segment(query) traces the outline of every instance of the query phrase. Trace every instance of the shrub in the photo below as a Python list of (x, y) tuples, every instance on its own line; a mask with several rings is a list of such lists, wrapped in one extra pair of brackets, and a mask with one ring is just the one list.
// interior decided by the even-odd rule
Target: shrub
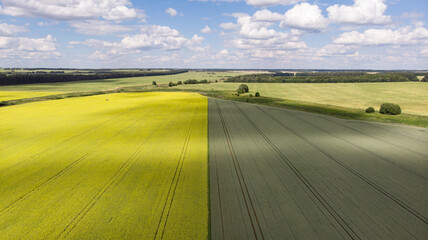
[(182, 83), (187, 84), (196, 84), (199, 82), (197, 80), (193, 79), (190, 79), (186, 80)]
[(399, 105), (398, 104), (388, 103), (383, 103), (380, 108), (380, 111), (378, 111), (382, 114), (386, 114), (395, 115), (401, 114), (401, 109)]
[(199, 83), (208, 83), (208, 80), (204, 79), (205, 80), (200, 80)]
[(428, 82), (428, 75), (424, 76), (424, 78), (420, 81), (424, 82)]
[(237, 92), (240, 93), (245, 93), (249, 92), (249, 89), (247, 85), (245, 84), (241, 84), (238, 88)]
[(254, 96), (251, 94), (249, 94), (249, 97), (252, 98)]
[(372, 107), (369, 107), (366, 109), (366, 113), (374, 113), (375, 111), (376, 110)]
[(182, 85), (182, 81), (178, 81), (177, 84), (178, 85)]
[(255, 95), (255, 97), (260, 97), (260, 93), (258, 92), (256, 92)]
[(152, 85), (157, 85), (156, 81), (154, 81), (153, 80)]
[(177, 85), (171, 82), (170, 81), (168, 86), (171, 87), (175, 86)]

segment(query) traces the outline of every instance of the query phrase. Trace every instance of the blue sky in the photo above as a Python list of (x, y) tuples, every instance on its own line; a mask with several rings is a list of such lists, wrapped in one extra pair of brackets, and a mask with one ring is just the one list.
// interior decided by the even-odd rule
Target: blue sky
[(428, 1), (424, 0), (253, 0), (179, 0), (171, 1), (119, 0), (0, 0), (0, 67), (57, 67), (80, 68), (145, 68), (164, 67), (187, 68), (284, 68), (373, 69), (428, 69)]

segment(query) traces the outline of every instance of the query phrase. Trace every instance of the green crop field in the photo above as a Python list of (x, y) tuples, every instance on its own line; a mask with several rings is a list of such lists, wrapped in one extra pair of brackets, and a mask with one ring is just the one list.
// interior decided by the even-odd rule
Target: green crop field
[[(344, 107), (358, 109), (365, 109), (371, 105), (378, 110), (380, 105), (385, 102), (392, 102), (400, 105), (404, 113), (428, 116), (428, 83), (422, 82), (401, 82), (397, 83), (247, 83), (252, 94), (258, 91), (263, 96), (287, 99), (292, 100), (315, 103)], [(214, 90), (229, 91), (235, 91), (241, 83), (218, 83), (216, 84), (204, 84), (180, 86), (177, 88), (186, 89)]]
[(216, 239), (425, 239), (428, 234), (428, 196), (427, 192), (428, 186), (428, 131), (425, 129), (339, 119), (322, 115), (269, 107), (239, 102), (209, 99), (210, 186), (211, 238)]
[(57, 94), (61, 94), (64, 92), (29, 92), (11, 91), (0, 91), (0, 101), (4, 101), (20, 99), (27, 98), (39, 97)]
[(192, 72), (194, 71), (185, 73), (173, 75), (138, 77), (129, 78), (109, 79), (87, 81), (75, 82), (64, 82), (52, 83), (30, 84), (6, 86), (1, 86), (1, 91), (44, 91), (67, 92), (95, 91), (113, 89), (120, 87), (146, 85), (151, 86), (152, 82), (155, 81), (159, 84), (167, 84), (171, 82), (177, 83), (179, 81), (184, 81), (190, 79), (203, 80), (205, 79), (211, 81), (219, 80), (231, 76), (242, 75), (246, 73), (238, 72)]
[(0, 239), (189, 239), (206, 239), (208, 235), (207, 126), (207, 99), (195, 93), (122, 93), (33, 103), (0, 108), (0, 194)]

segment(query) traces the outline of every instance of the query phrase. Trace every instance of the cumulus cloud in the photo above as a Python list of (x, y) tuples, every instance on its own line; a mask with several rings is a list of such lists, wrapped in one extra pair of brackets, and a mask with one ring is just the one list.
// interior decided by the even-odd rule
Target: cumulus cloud
[(206, 34), (214, 32), (213, 31), (207, 24), (202, 30), (201, 28), (201, 32)]
[(351, 6), (343, 5), (334, 5), (327, 8), (329, 19), (333, 22), (344, 24), (360, 25), (371, 24), (381, 25), (382, 24), (387, 24), (391, 22), (391, 17), (384, 15), (387, 8), (386, 0), (355, 0), (355, 4)]
[(366, 30), (362, 33), (357, 31), (347, 32), (342, 34), (332, 42), (339, 44), (366, 45), (399, 45), (422, 44), (428, 44), (428, 30), (424, 28), (420, 27), (413, 29), (413, 31), (410, 27), (406, 27), (394, 31), (389, 29), (370, 29)]
[(252, 5), (258, 7), (265, 7), (279, 5), (291, 5), (305, 0), (246, 0), (246, 2), (248, 5)]
[[(41, 38), (30, 38), (24, 37), (4, 36), (0, 37), (0, 59), (7, 59), (7, 64), (16, 64), (25, 60), (29, 61), (27, 64), (31, 65), (41, 60), (56, 59), (63, 55), (56, 51), (56, 39), (49, 35), (45, 36), (47, 37)], [(39, 62), (38, 64), (44, 64)]]
[(262, 9), (264, 10), (257, 11), (252, 17), (252, 21), (272, 22), (274, 22), (281, 21), (283, 17), (281, 14), (272, 12), (266, 9)]
[(322, 30), (326, 28), (328, 24), (328, 20), (323, 16), (321, 10), (317, 5), (313, 5), (306, 3), (302, 3), (295, 6), (284, 14), (283, 20), (281, 21), (280, 26), (284, 28), (287, 27), (304, 30), (311, 30), (318, 31)]
[(17, 34), (15, 33), (23, 32), (27, 31), (27, 28), (22, 26), (19, 26), (11, 24), (4, 23), (0, 23), (0, 36), (9, 36)]
[(275, 34), (275, 30), (266, 28), (272, 24), (268, 22), (264, 22), (252, 21), (252, 17), (247, 15), (247, 16), (238, 17), (237, 22), (238, 23), (240, 27), (240, 31), (239, 32), (242, 37), (246, 38), (261, 39), (265, 39), (273, 37)]
[(178, 15), (178, 12), (173, 8), (169, 8), (165, 10), (165, 14), (166, 13), (170, 15), (170, 17), (174, 17)]
[(138, 17), (143, 17), (143, 15), (139, 14), (137, 10), (133, 8), (131, 2), (128, 0), (105, 0), (101, 1), (97, 0), (40, 0), (36, 1), (20, 0), (2, 0), (2, 7), (0, 7), (0, 14), (24, 17), (39, 17), (57, 20), (74, 20), (89, 19), (102, 18), (106, 20), (119, 20), (134, 19)]
[(112, 23), (106, 21), (96, 20), (86, 20), (88, 21), (71, 22), (70, 25), (75, 28), (76, 28), (76, 32), (87, 35), (107, 35), (120, 32), (128, 32), (133, 30), (133, 28), (121, 25), (112, 24)]
[(230, 23), (221, 23), (220, 26), (222, 28), (225, 30), (234, 30), (238, 29), (239, 25), (237, 24), (232, 23), (228, 22)]
[(48, 35), (44, 38), (37, 38), (15, 37), (0, 37), (0, 49), (13, 49), (18, 51), (39, 52), (45, 52), (54, 51), (56, 50), (55, 43), (56, 39), (55, 39), (50, 35)]
[[(95, 48), (99, 52), (95, 55), (102, 56), (110, 56), (117, 54), (135, 53), (136, 51), (157, 49), (166, 50), (174, 50), (187, 49), (193, 51), (203, 51), (204, 49), (200, 46), (205, 38), (195, 35), (191, 38), (187, 38), (182, 35), (178, 31), (167, 26), (151, 25), (147, 25), (142, 27), (140, 32), (137, 34), (124, 37), (118, 42), (114, 42), (91, 39), (79, 42), (77, 41), (72, 41), (68, 43), (72, 45), (83, 44)], [(105, 50), (103, 52), (99, 50)]]

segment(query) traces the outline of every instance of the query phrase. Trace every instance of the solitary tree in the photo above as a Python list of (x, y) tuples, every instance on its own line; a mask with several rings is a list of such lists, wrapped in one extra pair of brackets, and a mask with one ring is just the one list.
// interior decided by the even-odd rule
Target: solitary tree
[(154, 81), (153, 80), (152, 85), (157, 85), (156, 81)]
[(245, 93), (249, 92), (249, 89), (247, 85), (245, 84), (241, 84), (238, 89), (237, 92), (240, 93)]

